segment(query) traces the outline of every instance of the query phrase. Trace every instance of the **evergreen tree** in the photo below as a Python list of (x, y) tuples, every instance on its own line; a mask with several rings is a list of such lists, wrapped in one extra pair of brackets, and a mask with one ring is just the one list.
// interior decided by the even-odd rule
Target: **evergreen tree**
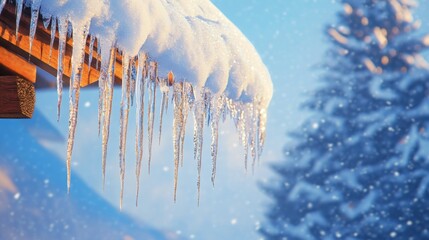
[(414, 21), (411, 11), (414, 6), (413, 0), (341, 0), (345, 9), (338, 14), (338, 24), (326, 28), (331, 45), (327, 53), (322, 85), (305, 105), (314, 113), (300, 128), (292, 134), (295, 144), (285, 148), (286, 161), (273, 167), (277, 177), (262, 187), (273, 200), (267, 215), (267, 222), (260, 231), (266, 239), (391, 239), (429, 239), (429, 82), (428, 65), (420, 53), (429, 46), (429, 37), (418, 36), (419, 21)]

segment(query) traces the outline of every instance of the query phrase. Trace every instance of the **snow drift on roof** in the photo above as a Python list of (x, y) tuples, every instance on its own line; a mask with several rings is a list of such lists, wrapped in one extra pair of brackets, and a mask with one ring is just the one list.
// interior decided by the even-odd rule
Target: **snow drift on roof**
[(257, 96), (263, 99), (264, 104), (268, 105), (272, 95), (272, 85), (270, 75), (253, 46), (239, 30), (208, 0), (105, 0), (43, 0), (41, 6), (41, 12), (57, 16), (67, 16), (73, 25), (82, 25), (90, 22), (89, 33), (103, 39), (109, 39), (116, 42), (118, 47), (131, 56), (136, 56), (140, 50), (147, 52), (151, 58), (160, 63), (160, 75), (166, 75), (171, 69), (177, 78), (191, 82), (194, 86), (207, 87), (214, 93), (226, 93), (229, 98), (250, 102)]

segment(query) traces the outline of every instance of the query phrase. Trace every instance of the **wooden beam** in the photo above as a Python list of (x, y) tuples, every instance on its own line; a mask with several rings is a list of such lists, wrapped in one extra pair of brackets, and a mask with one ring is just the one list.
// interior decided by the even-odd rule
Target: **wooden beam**
[[(0, 45), (12, 52), (26, 59), (29, 59), (29, 51), (30, 39), (29, 34), (31, 19), (31, 14), (30, 9), (24, 8), (20, 22), (18, 38), (15, 35), (16, 23), (15, 4), (11, 3), (7, 3), (4, 8), (0, 17)], [(58, 60), (58, 30), (55, 38), (54, 45), (52, 49), (52, 55), (50, 59), (50, 46), (51, 34), (50, 27), (45, 29), (41, 20), (43, 16), (39, 16), (39, 20), (37, 26), (36, 35), (33, 41), (33, 45), (31, 54), (30, 61), (54, 76), (57, 74)], [(96, 69), (97, 61), (100, 63), (101, 58), (98, 56), (97, 51), (93, 52), (93, 62), (88, 67), (89, 47), (89, 41), (87, 41), (86, 50), (85, 61), (81, 83), (82, 87), (89, 85), (98, 81), (100, 71)], [(64, 79), (67, 83), (71, 74), (71, 61), (73, 41), (70, 37), (67, 41), (65, 54), (63, 63), (64, 75)], [(120, 82), (122, 77), (122, 63), (118, 55), (115, 65), (115, 80)], [(97, 43), (94, 48), (97, 49)]]
[(37, 67), (33, 64), (18, 56), (4, 48), (0, 46), (0, 66), (10, 73), (21, 76), (23, 78), (35, 84), (36, 78)]
[(34, 110), (35, 102), (35, 89), (33, 83), (22, 78), (17, 76), (0, 76), (0, 118), (31, 118), (33, 114)]

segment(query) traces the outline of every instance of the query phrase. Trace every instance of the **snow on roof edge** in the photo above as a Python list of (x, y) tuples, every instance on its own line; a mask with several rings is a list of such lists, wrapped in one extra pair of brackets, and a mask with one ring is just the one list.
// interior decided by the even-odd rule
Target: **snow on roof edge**
[[(136, 56), (139, 51), (147, 52), (151, 58), (158, 62), (160, 75), (165, 76), (169, 71), (173, 71), (177, 79), (190, 82), (195, 86), (208, 88), (214, 93), (224, 93), (232, 99), (249, 103), (257, 98), (267, 108), (272, 96), (273, 90), (270, 74), (254, 47), (235, 25), (228, 20), (209, 0), (150, 0), (146, 1), (128, 0), (41, 0), (41, 14), (61, 17), (67, 16), (73, 26), (90, 23), (89, 33), (101, 39), (106, 39), (117, 43), (117, 47), (131, 56)], [(25, 0), (30, 4), (38, 0)]]

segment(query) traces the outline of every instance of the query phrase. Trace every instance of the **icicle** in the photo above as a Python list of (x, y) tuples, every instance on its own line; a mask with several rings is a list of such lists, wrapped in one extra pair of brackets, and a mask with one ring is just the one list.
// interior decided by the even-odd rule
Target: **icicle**
[(267, 113), (265, 108), (259, 108), (258, 119), (258, 145), (258, 158), (259, 160), (262, 154), (265, 142), (266, 133), (266, 129)]
[(216, 166), (218, 147), (218, 127), (220, 115), (220, 112), (223, 107), (223, 96), (217, 97), (219, 96), (216, 96), (211, 99), (210, 104), (210, 111), (209, 115), (211, 119), (211, 125), (210, 123), (211, 131), (211, 146), (212, 170), (211, 179), (213, 186), (215, 185), (216, 171)]
[(236, 109), (236, 115), (237, 113), (236, 120), (236, 126), (239, 136), (241, 142), (244, 148), (244, 159), (245, 169), (247, 173), (248, 165), (248, 136), (246, 132), (246, 123), (245, 112), (243, 108), (242, 104), (240, 104), (238, 109)]
[[(97, 47), (97, 54), (100, 58), (101, 54), (101, 48), (98, 46)], [(96, 69), (99, 70), (99, 64), (100, 66), (99, 62), (101, 61), (96, 61)], [(99, 41), (98, 39), (97, 41)], [(96, 43), (98, 44), (98, 42)]]
[(44, 28), (47, 30), (51, 21), (51, 16), (48, 16), (46, 13), (43, 17), (42, 21), (43, 21)]
[(122, 64), (123, 68), (122, 81), (122, 92), (120, 114), (120, 150), (119, 154), (120, 162), (120, 179), (121, 183), (120, 198), (120, 209), (122, 209), (123, 194), (124, 190), (125, 170), (125, 162), (126, 144), (128, 117), (130, 105), (130, 87), (129, 66), (130, 60), (128, 56), (123, 53), (123, 59)]
[[(159, 138), (159, 145), (161, 141), (162, 132), (163, 116), (165, 110), (166, 112), (166, 106), (168, 105), (169, 89), (169, 85), (171, 86), (173, 84), (174, 80), (174, 76), (173, 76), (172, 72), (170, 72), (167, 79), (161, 79), (159, 84), (161, 92), (162, 92), (162, 102), (160, 110), (160, 119), (158, 136)], [(169, 83), (171, 82), (171, 85)]]
[(134, 73), (130, 75), (134, 77), (131, 77), (130, 82), (130, 94), (131, 102), (131, 106), (134, 106), (134, 100), (136, 88), (136, 78)]
[[(165, 86), (165, 80), (163, 79), (161, 79), (160, 84), (160, 89), (162, 93), (162, 101), (160, 111), (160, 116), (159, 129), (158, 133), (159, 143), (159, 145), (161, 141), (162, 127), (163, 119), (163, 115), (165, 108), (166, 100), (168, 97), (168, 87)], [(166, 89), (167, 87), (167, 91)]]
[(158, 137), (159, 135), (159, 143), (160, 145), (162, 135), (163, 115), (165, 111), (166, 113), (168, 109), (169, 95), (169, 91), (171, 86), (173, 86), (175, 80), (174, 79), (174, 74), (170, 71), (167, 78), (162, 80), (160, 83), (160, 89), (163, 95), (162, 99), (162, 103), (160, 111), (160, 117), (159, 132)]
[(143, 144), (144, 128), (143, 124), (144, 118), (144, 109), (145, 79), (147, 79), (143, 76), (147, 75), (143, 72), (148, 68), (146, 68), (147, 62), (147, 55), (142, 52), (140, 52), (138, 56), (138, 63), (136, 85), (136, 143), (135, 141), (136, 158), (136, 207), (138, 204), (139, 193), (140, 181), (140, 177), (141, 169), (143, 154)]
[(177, 191), (178, 181), (178, 174), (179, 164), (181, 152), (180, 153), (181, 147), (180, 149), (181, 142), (180, 144), (181, 136), (181, 130), (183, 126), (183, 112), (182, 105), (181, 101), (183, 101), (182, 91), (183, 91), (182, 83), (177, 83), (173, 85), (173, 99), (172, 97), (173, 103), (174, 114), (173, 121), (173, 146), (174, 164), (175, 168), (174, 173), (174, 202), (176, 202)]
[(111, 114), (112, 102), (113, 96), (114, 82), (114, 78), (116, 55), (116, 51), (115, 44), (112, 44), (112, 42), (105, 42), (101, 41), (98, 47), (101, 53), (101, 64), (100, 77), (99, 81), (103, 83), (104, 88), (103, 99), (102, 108), (103, 106), (103, 112), (102, 116), (103, 120), (102, 134), (102, 167), (103, 189), (104, 191), (105, 181), (106, 163), (107, 153), (107, 149), (109, 137)]
[(15, 34), (16, 38), (16, 42), (18, 42), (18, 36), (20, 20), (22, 12), (23, 6), (23, 0), (16, 0), (16, 36)]
[(0, 16), (6, 3), (6, 0), (0, 0)]
[(37, 27), (37, 25), (41, 0), (33, 0), (31, 6), (31, 17), (30, 30), (30, 34), (29, 53), (29, 57), (30, 59), (32, 48), (33, 42), (35, 34)]
[(154, 114), (156, 102), (156, 88), (158, 75), (157, 68), (157, 63), (155, 62), (150, 62), (149, 86), (149, 90), (148, 115), (148, 141), (149, 147), (148, 145), (149, 150), (148, 171), (150, 175), (150, 168), (152, 153), (153, 130), (154, 124)]
[(254, 170), (257, 156), (256, 153), (256, 149), (257, 127), (257, 123), (255, 106), (253, 103), (249, 103), (248, 106), (247, 111), (248, 117), (247, 121), (250, 129), (247, 131), (249, 135), (248, 136), (248, 146), (250, 147), (250, 151), (252, 158), (252, 173), (254, 173)]
[(226, 120), (227, 114), (230, 112), (228, 106), (229, 105), (228, 102), (229, 102), (227, 98), (224, 98), (224, 100), (222, 110), (221, 117), (222, 115), (222, 121), (225, 122)]
[[(100, 74), (100, 78), (98, 82), (99, 91), (98, 108), (98, 134), (100, 137), (101, 129), (102, 129), (104, 105), (105, 91), (106, 80), (107, 78), (108, 66), (110, 59), (109, 60), (107, 59), (108, 53), (107, 54), (108, 49), (106, 45), (105, 54), (105, 59), (101, 61), (103, 61), (102, 65), (104, 69), (103, 70), (104, 75)], [(88, 62), (88, 68), (90, 72), (90, 70), (91, 64), (93, 56), (93, 51), (95, 36), (94, 38), (91, 34), (90, 41), (89, 51), (90, 51)], [(100, 48), (100, 43), (98, 43), (98, 48)]]
[(67, 30), (67, 34), (68, 38), (71, 38), (72, 37), (73, 29), (72, 25), (69, 25)]
[(64, 17), (59, 19), (59, 38), (58, 57), (57, 78), (57, 93), (58, 97), (57, 108), (57, 121), (59, 121), (60, 115), (63, 87), (63, 59), (65, 52), (67, 31), (68, 27), (68, 20)]
[[(49, 59), (49, 63), (51, 59), (53, 46), (56, 35), (56, 27), (57, 19), (54, 17), (52, 17), (51, 22), (51, 37), (50, 44)], [(60, 60), (59, 58), (58, 60)], [(64, 35), (65, 37), (65, 34)]]
[(183, 111), (182, 118), (182, 126), (180, 134), (180, 153), (181, 151), (180, 160), (181, 165), (183, 168), (184, 156), (184, 142), (186, 127), (187, 120), (190, 108), (190, 104), (194, 104), (193, 103), (192, 85), (191, 84), (187, 82), (183, 82), (182, 87), (182, 113)]
[(85, 46), (89, 25), (80, 26), (82, 25), (76, 25), (74, 31), (73, 37), (72, 68), (72, 72), (70, 80), (70, 89), (71, 87), (70, 96), (70, 108), (69, 125), (69, 129), (67, 145), (67, 181), (68, 193), (70, 190), (71, 160), (72, 152), (74, 143), (74, 139), (77, 122), (78, 112), (79, 97), (80, 91), (80, 84), (82, 75), (85, 52)]
[(174, 116), (173, 121), (173, 137), (174, 159), (175, 168), (174, 173), (174, 201), (176, 201), (178, 181), (178, 173), (179, 165), (182, 160), (183, 164), (183, 149), (187, 118), (189, 110), (194, 101), (194, 97), (192, 87), (190, 83), (183, 82), (175, 83), (170, 78), (169, 84), (173, 84), (173, 98), (172, 96)]
[(196, 101), (194, 109), (194, 158), (197, 162), (197, 166), (198, 176), (197, 180), (198, 198), (198, 205), (200, 200), (201, 172), (202, 153), (203, 141), (203, 132), (205, 120), (206, 100), (207, 98), (205, 88), (200, 89), (199, 97)]
[(94, 47), (95, 38), (92, 34), (90, 37), (89, 53), (88, 62), (88, 68), (89, 70), (87, 71), (90, 71), (90, 69), (93, 57), (93, 53)]

